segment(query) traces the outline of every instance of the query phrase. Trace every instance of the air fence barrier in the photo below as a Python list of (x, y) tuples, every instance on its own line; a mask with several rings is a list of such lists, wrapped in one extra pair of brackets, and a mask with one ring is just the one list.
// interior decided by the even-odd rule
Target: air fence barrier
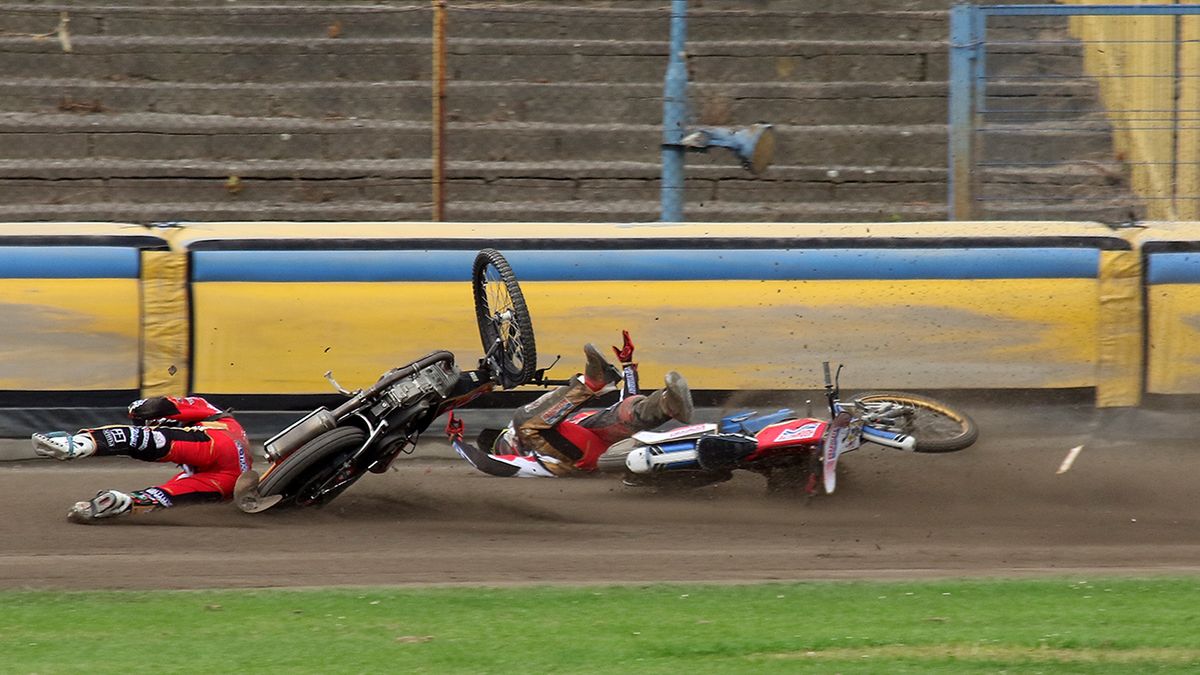
[(952, 8), (950, 74), (950, 206), (952, 219), (977, 219), (1010, 212), (1055, 214), (1074, 202), (1089, 201), (1108, 210), (1105, 222), (1118, 223), (1142, 220), (1185, 221), (1200, 219), (1200, 6), (1193, 3), (1141, 4), (1103, 4), (1095, 0), (1076, 0), (1056, 4), (994, 5), (961, 3)]
[[(696, 224), (660, 225), (349, 223), (335, 231), (323, 223), (227, 223), (155, 228), (118, 224), (7, 224), (0, 228), (0, 317), (4, 358), (0, 366), (0, 437), (73, 422), (110, 422), (130, 399), (153, 394), (200, 394), (240, 410), (302, 410), (337, 398), (322, 375), (329, 370), (350, 389), (370, 383), (383, 371), (435, 349), (450, 349), (468, 367), (482, 354), (468, 282), (477, 249), (494, 246), (509, 257), (532, 311), (541, 366), (563, 356), (555, 372), (570, 374), (581, 365), (583, 343), (617, 339), (622, 328), (632, 332), (646, 385), (678, 368), (700, 392), (810, 392), (821, 388), (821, 360), (846, 363), (842, 383), (847, 389), (984, 390), (1094, 390), (1097, 407), (1136, 406), (1143, 392), (1145, 331), (1149, 326), (1151, 392), (1198, 393), (1194, 289), (1200, 288), (1200, 257), (1194, 230), (1131, 235), (1094, 223)], [(1143, 286), (1143, 255), (1151, 273)]]
[(1143, 258), (1146, 319), (1145, 334), (1145, 392), (1154, 395), (1193, 394), (1200, 393), (1200, 222), (1184, 223), (1149, 223), (1137, 233), (1136, 242)]

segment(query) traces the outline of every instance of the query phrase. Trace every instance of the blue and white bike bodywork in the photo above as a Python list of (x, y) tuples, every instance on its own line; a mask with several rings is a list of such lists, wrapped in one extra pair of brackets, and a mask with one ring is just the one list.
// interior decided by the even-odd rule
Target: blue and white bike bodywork
[(801, 416), (789, 408), (763, 414), (751, 410), (726, 416), (716, 424), (695, 424), (662, 432), (642, 432), (611, 447), (601, 459), (602, 470), (624, 470), (628, 486), (695, 486), (728, 480), (736, 468), (765, 475), (770, 490), (801, 486), (808, 494), (835, 492), (838, 458), (867, 442), (909, 452), (948, 452), (968, 447), (977, 439), (978, 429), (969, 417), (937, 399), (900, 392), (879, 392), (862, 394), (846, 401), (840, 400), (839, 388), (825, 363), (825, 377), (830, 420)]

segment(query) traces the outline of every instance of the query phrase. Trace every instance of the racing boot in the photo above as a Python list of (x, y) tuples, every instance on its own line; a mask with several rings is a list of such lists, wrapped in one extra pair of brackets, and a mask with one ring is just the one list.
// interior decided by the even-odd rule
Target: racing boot
[(687, 424), (691, 422), (694, 411), (694, 403), (686, 380), (679, 372), (671, 371), (666, 374), (664, 381), (665, 387), (655, 392), (649, 398), (653, 400), (656, 396), (661, 396), (657, 403), (660, 410), (671, 418), (682, 423)]
[(616, 384), (621, 382), (623, 378), (620, 371), (605, 359), (597, 348), (592, 343), (587, 343), (584, 347), (586, 362), (584, 373), (584, 382), (592, 392), (600, 393), (604, 391), (610, 391), (614, 389)]
[(83, 524), (93, 524), (100, 520), (115, 517), (132, 511), (134, 503), (133, 496), (115, 490), (101, 490), (92, 500), (77, 502), (68, 513), (68, 521)]
[(686, 380), (677, 371), (670, 371), (665, 378), (664, 387), (647, 396), (638, 395), (627, 397), (619, 403), (584, 419), (580, 424), (594, 432), (606, 443), (610, 445), (631, 436), (637, 432), (651, 430), (673, 419), (683, 423), (690, 423), (693, 414), (694, 405)]
[(95, 441), (89, 433), (81, 433), (72, 435), (61, 431), (44, 433), (34, 433), (31, 438), (35, 453), (39, 456), (65, 461), (91, 456), (96, 453), (97, 446)]

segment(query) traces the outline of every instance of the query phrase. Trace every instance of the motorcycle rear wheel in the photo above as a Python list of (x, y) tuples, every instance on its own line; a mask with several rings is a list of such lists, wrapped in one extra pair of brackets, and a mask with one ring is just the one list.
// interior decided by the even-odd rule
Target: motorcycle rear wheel
[(366, 437), (362, 430), (354, 427), (340, 427), (331, 430), (308, 442), (282, 460), (280, 464), (263, 478), (259, 485), (259, 493), (265, 497), (278, 494), (284, 497), (275, 508), (320, 506), (333, 500), (354, 481), (348, 482), (336, 490), (318, 497), (315, 492), (337, 473), (342, 464), (352, 453), (360, 448)]
[(979, 432), (977, 425), (969, 416), (950, 405), (933, 398), (904, 392), (882, 392), (869, 392), (855, 396), (854, 400), (866, 403), (875, 402), (899, 403), (913, 410), (913, 418), (906, 428), (893, 430), (910, 435), (916, 439), (915, 452), (938, 453), (957, 451), (967, 448), (977, 440)]
[(477, 254), (472, 270), (472, 283), (478, 328), (485, 353), (499, 340), (498, 350), (488, 359), (498, 371), (499, 383), (505, 389), (525, 384), (533, 377), (536, 366), (536, 348), (531, 318), (524, 297), (514, 273), (503, 255), (493, 249), (483, 249)]

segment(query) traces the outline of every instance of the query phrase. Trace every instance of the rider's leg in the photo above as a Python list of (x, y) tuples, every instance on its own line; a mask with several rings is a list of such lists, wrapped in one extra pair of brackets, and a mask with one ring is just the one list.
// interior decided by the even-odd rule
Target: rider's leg
[(552, 470), (555, 474), (570, 472), (578, 461), (584, 458), (584, 451), (557, 429), (569, 416), (585, 403), (601, 393), (614, 390), (616, 383), (621, 381), (620, 373), (601, 356), (600, 352), (589, 343), (584, 349), (587, 360), (585, 372), (571, 380), (569, 384), (556, 388), (517, 410), (514, 414), (512, 422), (521, 452), (535, 452), (552, 457), (560, 461)]
[(157, 462), (189, 463), (194, 461), (183, 457), (167, 456), (177, 447), (175, 454), (179, 454), (191, 446), (210, 448), (212, 440), (206, 431), (195, 428), (156, 427), (121, 425), (114, 425), (93, 429), (85, 429), (73, 435), (60, 432), (33, 435), (32, 440), (36, 454), (62, 460), (67, 460), (90, 456), (126, 455), (139, 460)]
[[(143, 461), (176, 463), (205, 466), (211, 464), (221, 445), (204, 430), (167, 427), (145, 427), (118, 425), (82, 431), (73, 435), (34, 435), (35, 450), (44, 456), (69, 459), (92, 455), (97, 456), (126, 455)], [(92, 500), (77, 502), (67, 515), (72, 521), (86, 523), (130, 513), (142, 513), (187, 503), (210, 502), (230, 498), (240, 468), (235, 460), (221, 470), (192, 474), (186, 471), (163, 485), (127, 493), (114, 490), (100, 491)], [(87, 454), (79, 453), (77, 448), (87, 448)]]
[(689, 388), (683, 376), (672, 370), (666, 375), (664, 387), (647, 396), (632, 396), (581, 421), (580, 425), (589, 429), (609, 445), (641, 431), (653, 429), (672, 419), (685, 423), (690, 422), (694, 408)]
[(92, 500), (78, 502), (68, 511), (68, 519), (77, 523), (90, 524), (100, 520), (128, 514), (140, 514), (180, 505), (216, 502), (222, 499), (221, 493), (212, 489), (200, 490), (174, 495), (166, 491), (171, 483), (163, 486), (152, 487), (127, 493), (115, 490), (101, 490)]

